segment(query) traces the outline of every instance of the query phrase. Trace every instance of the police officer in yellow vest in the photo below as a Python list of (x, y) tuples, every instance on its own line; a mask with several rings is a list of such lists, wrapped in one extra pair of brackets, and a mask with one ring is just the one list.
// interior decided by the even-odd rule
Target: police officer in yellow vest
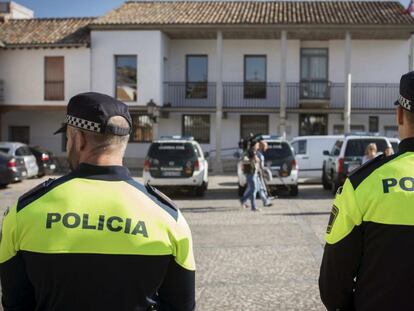
[(336, 195), (326, 235), (326, 244), (320, 272), (319, 285), (322, 300), (328, 310), (376, 310), (414, 310), (414, 71), (402, 76), (400, 83), (400, 95), (396, 103), (396, 111), (399, 134), (402, 140), (397, 153), (388, 157), (381, 155), (368, 162), (350, 175)]
[(6, 212), (3, 222), (0, 250), (0, 273), (2, 289), (2, 302), (5, 310), (192, 310), (195, 306), (195, 268), (191, 232), (182, 214), (169, 199), (150, 186), (143, 186), (132, 178), (127, 168), (122, 166), (122, 160), (131, 130), (132, 123), (127, 105), (109, 96), (97, 93), (83, 93), (71, 98), (67, 108), (66, 125), (57, 132), (66, 132), (68, 157), (72, 172), (58, 179), (47, 181), (20, 197), (16, 205)]

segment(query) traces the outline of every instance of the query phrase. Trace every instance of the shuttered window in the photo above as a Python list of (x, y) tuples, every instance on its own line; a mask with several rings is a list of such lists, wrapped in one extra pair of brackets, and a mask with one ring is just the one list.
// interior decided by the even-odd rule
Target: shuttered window
[(44, 90), (44, 100), (64, 100), (64, 57), (58, 56), (60, 57), (45, 57), (45, 72), (44, 77), (45, 75)]
[(240, 125), (240, 137), (244, 139), (248, 138), (252, 135), (263, 134), (269, 134), (269, 119), (267, 115), (243, 115), (241, 116)]
[(210, 143), (210, 115), (183, 115), (183, 121), (182, 130), (183, 136), (190, 136), (194, 137), (194, 139), (200, 143)]
[(130, 142), (135, 142), (144, 143), (151, 142), (152, 140), (153, 133), (152, 132), (152, 123), (148, 115), (142, 114), (131, 114), (132, 119), (133, 123), (132, 128), (132, 132), (130, 136)]

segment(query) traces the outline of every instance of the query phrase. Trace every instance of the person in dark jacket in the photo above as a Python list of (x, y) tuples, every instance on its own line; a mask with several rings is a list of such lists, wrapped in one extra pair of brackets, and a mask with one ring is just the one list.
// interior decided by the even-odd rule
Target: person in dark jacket
[(402, 76), (400, 83), (400, 95), (396, 103), (396, 110), (399, 133), (402, 140), (399, 146), (399, 152), (390, 156), (381, 155), (363, 165), (352, 173), (338, 190), (332, 209), (326, 234), (326, 243), (320, 271), (319, 284), (321, 299), (328, 310), (337, 311), (345, 310), (368, 311), (414, 310), (413, 290), (414, 286), (414, 160), (414, 71)]

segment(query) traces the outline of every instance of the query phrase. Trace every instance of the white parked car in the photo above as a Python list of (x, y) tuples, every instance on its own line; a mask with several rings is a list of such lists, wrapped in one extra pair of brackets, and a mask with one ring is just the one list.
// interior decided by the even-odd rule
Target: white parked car
[(35, 156), (33, 154), (27, 145), (22, 143), (16, 142), (0, 142), (0, 151), (5, 153), (18, 159), (23, 159), (27, 172), (27, 178), (29, 178), (37, 176), (39, 170)]
[(393, 149), (394, 153), (397, 153), (398, 151), (398, 146), (400, 142), (400, 139), (398, 138), (388, 138), (389, 141)]
[(336, 141), (343, 136), (337, 135), (317, 135), (313, 136), (300, 136), (295, 138), (290, 142), (295, 151), (295, 155), (299, 168), (299, 178), (307, 181), (322, 182), (321, 178), (322, 174), (323, 163), (328, 157), (322, 154), (324, 150), (331, 150)]
[(200, 144), (191, 137), (171, 136), (165, 136), (150, 145), (147, 156), (144, 163), (143, 177), (145, 182), (155, 187), (170, 188), (174, 187), (179, 189), (190, 188), (194, 191), (197, 196), (203, 196), (208, 187), (208, 163), (202, 150)]
[[(268, 187), (271, 193), (275, 193), (277, 190), (282, 189), (288, 190), (291, 196), (298, 196), (298, 166), (295, 158), (294, 151), (289, 142), (279, 136), (267, 135), (262, 135), (262, 137), (268, 144), (269, 148), (264, 155), (266, 172), (265, 177)], [(243, 171), (243, 164), (245, 161), (245, 155), (243, 154), (240, 159), (237, 166), (238, 184), (238, 190), (239, 196), (243, 195), (246, 188), (246, 184), (247, 182), (246, 177)]]

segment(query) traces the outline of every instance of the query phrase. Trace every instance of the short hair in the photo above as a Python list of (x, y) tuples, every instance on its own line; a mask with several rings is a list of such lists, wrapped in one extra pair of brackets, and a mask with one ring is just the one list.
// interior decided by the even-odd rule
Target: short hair
[[(94, 154), (110, 153), (111, 154), (115, 153), (116, 154), (124, 155), (129, 139), (129, 135), (121, 136), (108, 133), (97, 133), (73, 127), (72, 126), (73, 129), (81, 131), (85, 136), (87, 140), (90, 145), (90, 152)], [(124, 117), (118, 116), (113, 116), (108, 120), (107, 125), (121, 128), (122, 129), (129, 130), (130, 126), (128, 122)]]

